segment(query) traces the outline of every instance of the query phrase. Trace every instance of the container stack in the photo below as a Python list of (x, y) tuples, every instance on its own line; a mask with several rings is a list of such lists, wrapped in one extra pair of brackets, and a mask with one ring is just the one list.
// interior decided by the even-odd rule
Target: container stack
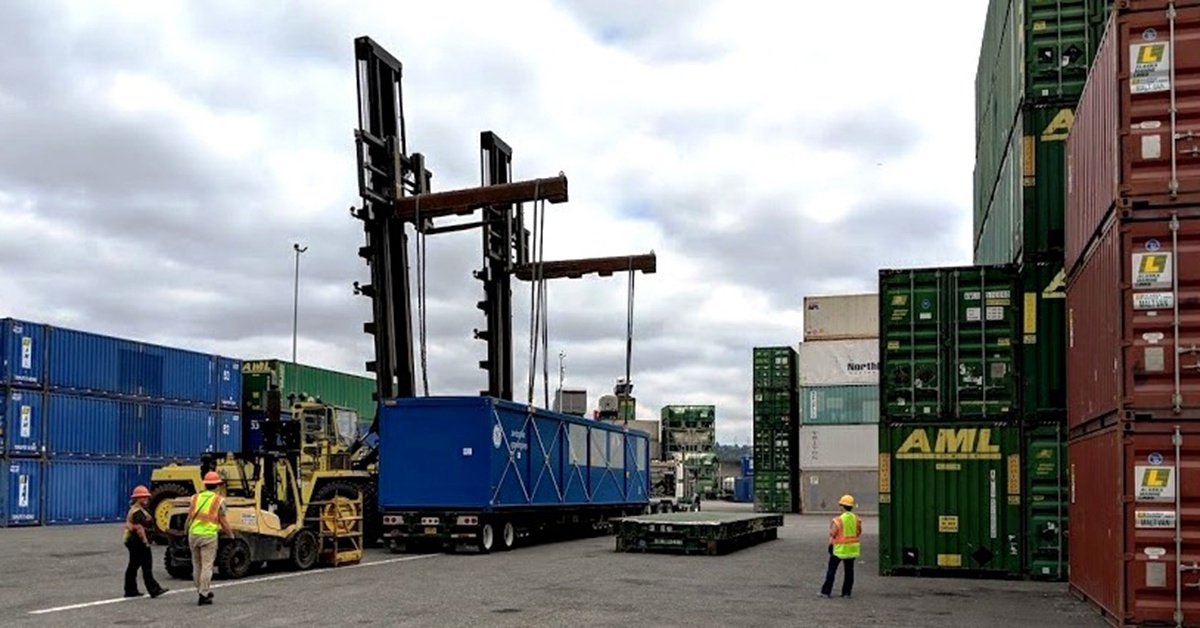
[(660, 411), (661, 436), (664, 459), (676, 459), (683, 462), (685, 472), (692, 479), (695, 490), (705, 496), (714, 497), (720, 489), (718, 474), (719, 464), (716, 456), (715, 425), (715, 405), (666, 405)]
[(1003, 577), (1017, 576), (1022, 572), (1021, 443), (1019, 406), (1020, 324), (1019, 275), (1014, 265), (885, 270), (879, 272), (881, 417), (878, 438), (879, 454), (880, 570), (883, 575), (962, 572)]
[(248, 450), (256, 449), (261, 442), (260, 421), (265, 417), (267, 408), (267, 392), (272, 384), (278, 386), (283, 398), (284, 410), (288, 407), (287, 397), (292, 394), (302, 397), (319, 398), (322, 402), (354, 412), (355, 429), (361, 433), (370, 427), (376, 415), (376, 404), (373, 399), (376, 389), (376, 379), (331, 370), (306, 364), (271, 358), (246, 360), (241, 363), (242, 411), (245, 416), (242, 439)]
[(0, 325), (4, 372), (4, 410), (0, 430), (5, 458), (3, 485), (3, 522), (8, 525), (71, 524), (122, 520), (126, 512), (128, 492), (138, 483), (147, 484), (153, 468), (169, 461), (194, 461), (204, 451), (240, 449), (241, 364), (238, 360), (130, 340), (5, 318)]
[(752, 357), (753, 379), (753, 438), (754, 500), (756, 512), (783, 513), (798, 512), (799, 502), (793, 499), (794, 488), (798, 483), (798, 467), (795, 463), (798, 440), (799, 417), (797, 375), (798, 356), (796, 350), (788, 346), (754, 347)]
[(798, 440), (796, 499), (801, 512), (808, 514), (840, 512), (838, 501), (843, 494), (853, 494), (858, 504), (857, 511), (864, 514), (877, 514), (878, 452), (876, 447), (879, 416), (879, 327), (877, 294), (804, 297), (804, 338), (798, 353), (798, 371), (801, 418)]
[(1200, 523), (1195, 463), (1200, 457), (1200, 90), (1200, 1), (1129, 0), (1114, 10), (1078, 109), (1075, 127), (1067, 144), (1068, 166), (1066, 250), (1068, 327), (1067, 374), (1072, 546), (1087, 548), (1070, 554), (1070, 588), (1112, 617), (1131, 625), (1193, 625), (1200, 617), (1200, 599), (1195, 594), (1197, 551), (1193, 532)]

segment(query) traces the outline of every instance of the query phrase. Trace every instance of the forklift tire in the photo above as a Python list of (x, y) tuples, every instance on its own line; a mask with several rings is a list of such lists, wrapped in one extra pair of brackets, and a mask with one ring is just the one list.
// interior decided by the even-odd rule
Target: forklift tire
[(153, 542), (163, 545), (167, 544), (167, 537), (166, 532), (169, 526), (170, 501), (176, 498), (189, 496), (194, 492), (191, 488), (183, 484), (171, 482), (159, 485), (152, 490), (147, 506), (149, 513), (150, 511), (153, 528), (148, 535)]
[(164, 555), (164, 567), (169, 576), (174, 578), (184, 580), (189, 580), (193, 579), (193, 568), (191, 562), (177, 561), (173, 559), (171, 550), (168, 548)]
[(219, 548), (216, 559), (216, 563), (221, 575), (230, 579), (240, 579), (249, 574), (252, 565), (249, 545), (242, 539), (232, 539)]
[(293, 536), (290, 559), (293, 567), (301, 571), (310, 569), (317, 563), (319, 550), (317, 535), (311, 530), (306, 528), (300, 530)]

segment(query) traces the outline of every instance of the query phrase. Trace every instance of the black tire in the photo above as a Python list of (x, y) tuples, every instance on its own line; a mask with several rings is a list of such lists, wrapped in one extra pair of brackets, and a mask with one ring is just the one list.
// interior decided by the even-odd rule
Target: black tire
[(513, 549), (516, 544), (516, 531), (515, 527), (511, 521), (504, 521), (499, 527), (499, 537), (498, 550), (503, 551), (508, 551)]
[[(166, 533), (169, 522), (169, 505), (163, 503), (176, 498), (189, 496), (193, 494), (193, 488), (181, 483), (170, 482), (161, 484), (153, 488), (147, 506), (148, 511), (151, 515), (152, 527), (148, 532), (148, 536), (152, 542), (162, 545), (166, 545), (168, 537)], [(167, 510), (162, 513), (158, 512), (160, 505)]]
[(233, 539), (226, 542), (218, 551), (216, 564), (222, 576), (231, 579), (240, 579), (249, 574), (252, 565), (250, 549), (246, 542), (240, 539)]
[(184, 580), (191, 580), (193, 577), (193, 571), (191, 561), (186, 561), (176, 560), (172, 558), (172, 553), (169, 548), (164, 554), (164, 567), (166, 571), (172, 578)]
[(301, 571), (311, 569), (317, 562), (319, 549), (317, 536), (311, 529), (303, 528), (292, 537), (292, 543), (290, 560), (293, 567)]
[(363, 483), (358, 486), (361, 490), (363, 503), (363, 547), (375, 547), (381, 544), (383, 531), (382, 514), (378, 512), (378, 500), (377, 487), (372, 483)]
[[(338, 481), (333, 481), (324, 484), (314, 491), (309, 502), (318, 502), (327, 501), (338, 496), (353, 498), (361, 496), (363, 500), (364, 515), (366, 514), (367, 508), (368, 491), (362, 486), (354, 482)], [(319, 528), (315, 520), (320, 516), (320, 506), (310, 506), (307, 510), (306, 519), (303, 526), (315, 530)]]

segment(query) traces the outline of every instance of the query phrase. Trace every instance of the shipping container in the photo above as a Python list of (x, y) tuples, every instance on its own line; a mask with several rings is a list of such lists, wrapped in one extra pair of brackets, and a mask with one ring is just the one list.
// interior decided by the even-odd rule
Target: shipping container
[(41, 487), (43, 463), (40, 459), (18, 458), (6, 459), (0, 458), (0, 526), (38, 525), (42, 522)]
[(740, 503), (752, 503), (754, 500), (753, 476), (747, 476), (735, 479), (734, 492), (734, 501)]
[(12, 456), (35, 456), (44, 453), (44, 442), (43, 438), (45, 403), (45, 395), (41, 391), (16, 388), (3, 390), (4, 402), (0, 406), (0, 453)]
[(756, 512), (788, 513), (793, 511), (793, 482), (794, 474), (790, 471), (769, 471), (758, 469), (753, 478), (754, 506)]
[(798, 391), (794, 389), (770, 389), (754, 388), (752, 410), (755, 415), (797, 417), (799, 412), (798, 405)]
[(1064, 421), (1066, 414), (1066, 347), (1067, 337), (1066, 322), (1066, 279), (1062, 264), (1050, 262), (1024, 265), (1021, 278), (1024, 288), (1022, 311), (1022, 384), (1021, 413), (1026, 420), (1038, 421), (1049, 420)]
[(1072, 547), (1087, 550), (1070, 552), (1070, 588), (1103, 610), (1111, 622), (1123, 625), (1200, 625), (1200, 599), (1195, 592), (1195, 564), (1200, 561), (1200, 544), (1194, 532), (1200, 524), (1200, 465), (1200, 414), (1192, 414), (1174, 423), (1134, 423), (1119, 425), (1072, 440), (1069, 445), (1070, 489), (1070, 538)]
[(1067, 145), (1068, 160), (1066, 268), (1071, 269), (1079, 265), (1113, 211), (1134, 215), (1166, 207), (1200, 204), (1200, 62), (1200, 6), (1190, 3), (1177, 3), (1173, 13), (1164, 10), (1114, 11), (1077, 110), (1077, 117)]
[(878, 311), (878, 294), (849, 294), (841, 295), (807, 296), (803, 297), (804, 319), (803, 342), (876, 338), (879, 332)]
[(854, 497), (856, 502), (855, 512), (861, 515), (877, 515), (879, 511), (878, 498), (879, 475), (877, 469), (802, 469), (799, 474), (798, 490), (801, 514), (835, 514), (843, 511), (838, 502), (842, 496), (848, 494)]
[(757, 389), (788, 390), (796, 388), (797, 378), (797, 355), (796, 350), (789, 346), (781, 347), (757, 347), (753, 349), (752, 360), (753, 386)]
[(588, 409), (588, 404), (587, 391), (584, 389), (560, 389), (555, 391), (553, 410), (576, 416), (586, 416)]
[(1173, 222), (1169, 220), (1121, 222), (1105, 233), (1095, 252), (1069, 280), (1067, 292), (1068, 324), (1067, 375), (1068, 420), (1072, 428), (1116, 414), (1122, 419), (1148, 418), (1177, 421), (1183, 412), (1200, 409), (1200, 283), (1200, 217)]
[(1008, 264), (1020, 258), (1022, 250), (1023, 214), (1021, 210), (1023, 195), (1022, 178), (1024, 157), (1023, 150), (1024, 140), (1019, 130), (1023, 125), (1022, 112), (1018, 112), (1017, 118), (1011, 121), (1013, 126), (1004, 137), (1004, 143), (991, 150), (979, 153), (977, 159), (985, 163), (990, 160), (998, 161), (994, 174), (989, 175), (977, 166), (975, 186), (976, 217), (974, 251), (974, 263), (982, 265)]
[(877, 385), (879, 381), (879, 342), (877, 338), (872, 339), (802, 342), (799, 346), (799, 383), (800, 387), (843, 385)]
[(217, 368), (218, 406), (225, 408), (240, 408), (242, 403), (242, 363), (239, 359), (224, 357), (217, 357)]
[(984, 182), (997, 182), (1004, 152), (998, 149), (1009, 142), (1022, 99), (1023, 83), (1023, 48), (1017, 40), (1021, 33), (1023, 3), (991, 2), (988, 9), (976, 75), (975, 96), (976, 105), (975, 120), (975, 178), (976, 184), (975, 223), (977, 227), (982, 223), (982, 210), (991, 194)]
[(741, 477), (745, 477), (752, 476), (754, 472), (753, 459), (753, 455), (747, 455), (741, 457)]
[(805, 387), (800, 390), (800, 395), (802, 425), (833, 425), (874, 424), (879, 422), (879, 387), (875, 385), (855, 385), (853, 386), (833, 386)]
[(664, 428), (662, 430), (662, 448), (664, 457), (669, 457), (674, 454), (713, 452), (716, 444), (714, 428)]
[(800, 470), (815, 469), (831, 470), (836, 469), (878, 469), (878, 425), (866, 425), (850, 425), (800, 426), (799, 431), (799, 458), (798, 462)]
[(59, 393), (49, 393), (46, 404), (46, 449), (51, 457), (100, 458), (139, 458), (195, 460), (204, 452), (212, 450), (215, 412), (206, 408), (163, 404)]
[(45, 464), (41, 495), (45, 501), (44, 520), (47, 525), (114, 522), (123, 521), (127, 513), (132, 489), (139, 484), (149, 486), (151, 473), (157, 464), (144, 461), (90, 461), (59, 459), (51, 459)]
[(712, 428), (715, 424), (715, 405), (669, 405), (663, 407), (660, 413), (661, 423), (664, 430), (679, 428)]
[(661, 423), (657, 420), (630, 420), (628, 421), (619, 421), (617, 424), (622, 425), (628, 429), (641, 431), (646, 433), (649, 437), (649, 447), (650, 455), (652, 460), (658, 460), (662, 459)]
[(40, 387), (44, 381), (44, 365), (46, 342), (46, 330), (44, 325), (8, 318), (0, 321), (0, 354), (3, 360), (0, 384), (13, 386)]
[(1068, 544), (1068, 498), (1067, 434), (1064, 421), (1050, 424), (1026, 424), (1024, 436), (1025, 485), (1024, 500), (1025, 510), (1025, 572), (1030, 578), (1056, 581), (1065, 580), (1067, 576)]
[(221, 452), (236, 452), (242, 450), (242, 441), (243, 431), (240, 412), (222, 411), (217, 416), (217, 421), (212, 444), (212, 451)]
[(957, 421), (983, 419), (1008, 420), (1019, 408), (1019, 330), (1021, 307), (1019, 275), (1014, 265), (975, 267), (952, 267), (879, 271), (883, 330), (880, 340), (881, 375), (881, 411), (887, 420), (940, 420)]
[(798, 444), (798, 434), (794, 429), (780, 428), (755, 424), (753, 428), (753, 464), (757, 472), (774, 471), (790, 471), (794, 466)]
[(294, 364), (285, 360), (271, 359), (242, 360), (243, 410), (266, 412), (266, 395), (272, 382), (279, 387), (284, 399), (283, 405), (288, 406), (287, 398), (289, 394), (304, 395), (319, 398), (325, 403), (358, 411), (360, 422), (370, 424), (376, 415), (376, 405), (372, 398), (376, 390), (376, 382), (374, 378), (340, 372), (304, 364)]
[(880, 574), (885, 575), (931, 572), (950, 574), (965, 572), (1013, 578), (1021, 574), (1021, 434), (1018, 426), (1000, 423), (880, 424), (879, 437)]

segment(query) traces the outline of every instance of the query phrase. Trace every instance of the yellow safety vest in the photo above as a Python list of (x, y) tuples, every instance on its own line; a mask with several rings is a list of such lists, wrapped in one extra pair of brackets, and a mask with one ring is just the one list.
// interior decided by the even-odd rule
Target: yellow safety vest
[(219, 510), (223, 499), (214, 492), (207, 490), (193, 496), (191, 502), (191, 512), (194, 513), (193, 521), (189, 529), (190, 534), (202, 537), (217, 537), (220, 531), (219, 518)]
[(836, 557), (843, 559), (857, 558), (860, 554), (860, 545), (858, 519), (856, 515), (850, 512), (845, 512), (838, 518), (834, 519), (835, 531), (833, 542), (833, 552)]

